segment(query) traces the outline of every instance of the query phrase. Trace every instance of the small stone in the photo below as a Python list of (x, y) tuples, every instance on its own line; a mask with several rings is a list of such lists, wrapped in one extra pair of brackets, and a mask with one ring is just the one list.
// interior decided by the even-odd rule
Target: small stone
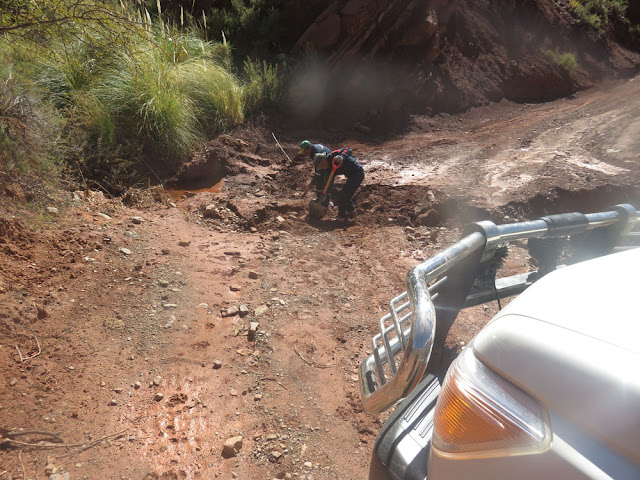
[(275, 451), (270, 452), (268, 457), (271, 462), (276, 463), (282, 458), (283, 454), (283, 453), (277, 450), (273, 450)]
[(116, 399), (112, 399), (109, 403), (110, 406), (116, 406), (118, 404)]
[(18, 382), (18, 378), (13, 378), (10, 383), (11, 386), (15, 386), (17, 383)]
[(131, 255), (132, 252), (128, 248), (122, 247), (118, 250), (125, 255)]
[(162, 383), (163, 380), (161, 376), (156, 376), (153, 380), (153, 385), (158, 386)]
[(224, 317), (228, 317), (237, 315), (239, 312), (239, 308), (236, 306), (232, 306), (223, 311), (222, 316)]
[(255, 233), (259, 230), (255, 227), (251, 227), (250, 230), (251, 233)]
[(256, 316), (258, 316), (262, 315), (268, 311), (268, 307), (265, 305), (260, 305), (262, 306), (258, 306), (254, 311), (254, 315)]
[(259, 278), (259, 274), (257, 272), (253, 271), (249, 271), (248, 276), (251, 279), (257, 279)]
[(170, 250), (168, 249), (162, 249), (161, 251), (162, 255), (168, 255), (170, 254)]
[(167, 309), (177, 308), (179, 306), (176, 304), (168, 303), (163, 305), (164, 308)]
[(119, 394), (122, 393), (124, 389), (121, 387), (117, 387), (113, 389), (114, 392)]
[(97, 213), (96, 215), (106, 220), (110, 220), (113, 218), (108, 215), (103, 213)]
[(222, 454), (224, 458), (228, 458), (235, 457), (242, 447), (243, 445), (243, 436), (236, 436), (227, 439), (224, 443), (223, 450)]
[(59, 212), (59, 210), (55, 207), (47, 207), (47, 211), (52, 214), (58, 214)]
[(231, 291), (236, 292), (240, 291), (243, 288), (239, 285), (235, 284), (229, 287)]
[(281, 223), (285, 221), (285, 220), (282, 216), (278, 216), (277, 215), (276, 220)]
[(129, 238), (135, 239), (139, 239), (140, 237), (138, 233), (134, 231), (130, 230), (125, 230), (123, 234), (125, 236)]
[(305, 468), (312, 468), (313, 466), (314, 465), (310, 462), (308, 461), (303, 464)]
[(186, 247), (190, 245), (191, 243), (191, 241), (189, 240), (180, 240), (178, 243), (178, 245), (182, 247)]
[(140, 389), (141, 387), (141, 383), (140, 381), (136, 381), (134, 385), (135, 390), (136, 389)]
[(257, 332), (259, 326), (259, 322), (252, 322), (251, 321), (250, 326), (248, 333), (248, 340), (253, 341)]
[(133, 224), (140, 224), (144, 221), (142, 217), (136, 216), (132, 217), (130, 219)]
[(249, 309), (247, 305), (243, 304), (239, 306), (239, 313), (241, 317), (243, 317), (249, 314)]
[(219, 360), (214, 360), (213, 363), (213, 369), (220, 369), (222, 366), (222, 362)]
[(153, 399), (155, 401), (161, 401), (164, 397), (164, 395), (162, 393), (158, 392), (159, 393), (155, 393)]
[(263, 395), (259, 393), (258, 393), (254, 395), (254, 400), (256, 401), (260, 401), (262, 399)]
[(167, 288), (169, 286), (169, 282), (166, 280), (160, 280), (159, 282), (159, 286), (165, 288)]

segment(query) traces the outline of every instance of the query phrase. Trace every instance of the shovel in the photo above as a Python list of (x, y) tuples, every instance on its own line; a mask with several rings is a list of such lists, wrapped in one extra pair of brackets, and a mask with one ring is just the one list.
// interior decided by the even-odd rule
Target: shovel
[(327, 197), (327, 193), (336, 171), (343, 164), (343, 157), (339, 155), (332, 158), (332, 169), (325, 186), (320, 195), (316, 198), (310, 201), (308, 207), (310, 215), (315, 218), (320, 219), (324, 217), (328, 210), (328, 206), (324, 206), (323, 203)]

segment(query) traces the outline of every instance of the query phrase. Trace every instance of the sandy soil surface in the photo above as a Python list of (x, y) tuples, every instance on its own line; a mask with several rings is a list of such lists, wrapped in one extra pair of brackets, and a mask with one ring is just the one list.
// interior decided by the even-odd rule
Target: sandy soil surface
[[(637, 202), (640, 183), (640, 79), (633, 79), (543, 105), (503, 103), (475, 109), (459, 116), (416, 117), (405, 135), (375, 142), (328, 132), (276, 132), (282, 152), (265, 126), (247, 126), (213, 142), (201, 153), (200, 164), (223, 159), (230, 174), (212, 191), (175, 192), (176, 200), (159, 190), (142, 192), (115, 201), (91, 192), (60, 192), (38, 205), (20, 203), (19, 185), (9, 188), (15, 198), (1, 197), (0, 225), (0, 479), (134, 479), (231, 478), (366, 479), (373, 442), (384, 418), (362, 412), (356, 370), (370, 350), (370, 340), (389, 300), (403, 291), (407, 270), (457, 239), (465, 222), (489, 218), (501, 222), (570, 210), (596, 211), (621, 202)], [(355, 202), (359, 214), (354, 224), (337, 223), (334, 210), (321, 222), (307, 219), (303, 190), (311, 174), (308, 160), (295, 157), (297, 143), (306, 136), (334, 147), (349, 144), (368, 174)], [(462, 312), (449, 334), (446, 345), (451, 357), (497, 312), (497, 304)], [(528, 266), (524, 250), (516, 248), (504, 268), (514, 272)], [(223, 456), (224, 443), (235, 436), (237, 449)]]

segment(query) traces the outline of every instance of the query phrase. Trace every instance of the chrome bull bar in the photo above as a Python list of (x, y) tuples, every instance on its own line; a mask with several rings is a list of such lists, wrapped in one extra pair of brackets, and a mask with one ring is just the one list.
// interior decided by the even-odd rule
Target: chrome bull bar
[[(380, 332), (372, 338), (372, 354), (361, 363), (359, 375), (363, 405), (366, 411), (373, 414), (382, 412), (409, 394), (423, 377), (433, 350), (438, 320), (451, 325), (460, 309), (520, 293), (540, 277), (535, 271), (495, 280), (495, 288), (478, 289), (472, 286), (480, 266), (491, 260), (498, 247), (515, 240), (546, 239), (580, 235), (599, 229), (602, 233), (597, 252), (589, 254), (594, 258), (621, 249), (634, 247), (626, 244), (640, 240), (640, 233), (632, 232), (640, 215), (632, 205), (622, 204), (603, 212), (587, 214), (568, 213), (543, 217), (537, 220), (500, 225), (487, 221), (474, 223), (467, 228), (458, 242), (413, 268), (406, 276), (406, 291), (390, 301), (389, 312), (379, 320)], [(441, 327), (445, 336), (448, 329)], [(439, 296), (446, 299), (439, 303)]]

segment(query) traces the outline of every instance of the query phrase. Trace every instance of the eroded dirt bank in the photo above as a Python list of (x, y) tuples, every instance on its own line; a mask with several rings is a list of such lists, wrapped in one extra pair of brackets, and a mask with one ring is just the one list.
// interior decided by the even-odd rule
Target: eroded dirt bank
[[(595, 211), (620, 202), (637, 202), (640, 185), (640, 80), (635, 79), (547, 104), (501, 104), (472, 110), (461, 116), (416, 117), (406, 135), (379, 142), (327, 132), (274, 131), (286, 153), (281, 152), (267, 127), (245, 127), (208, 145), (196, 161), (202, 172), (223, 171), (228, 175), (216, 193), (198, 193), (176, 201), (159, 193), (155, 199), (131, 196), (126, 204), (89, 193), (64, 193), (27, 209), (16, 194), (1, 199), (0, 242), (0, 478), (120, 478), (365, 479), (371, 451), (381, 420), (361, 412), (356, 372), (389, 300), (404, 290), (404, 276), (411, 267), (456, 240), (465, 221), (490, 218), (500, 222), (546, 213), (572, 210)], [(368, 175), (357, 197), (358, 219), (347, 227), (333, 221), (333, 211), (325, 221), (311, 222), (306, 218), (302, 190), (309, 177), (309, 164), (294, 155), (303, 136), (333, 146), (349, 144)], [(462, 313), (451, 331), (446, 345), (452, 357), (498, 309), (493, 305)], [(505, 268), (515, 272), (527, 264), (523, 252), (516, 247)], [(241, 435), (235, 456), (223, 457), (224, 441)]]

